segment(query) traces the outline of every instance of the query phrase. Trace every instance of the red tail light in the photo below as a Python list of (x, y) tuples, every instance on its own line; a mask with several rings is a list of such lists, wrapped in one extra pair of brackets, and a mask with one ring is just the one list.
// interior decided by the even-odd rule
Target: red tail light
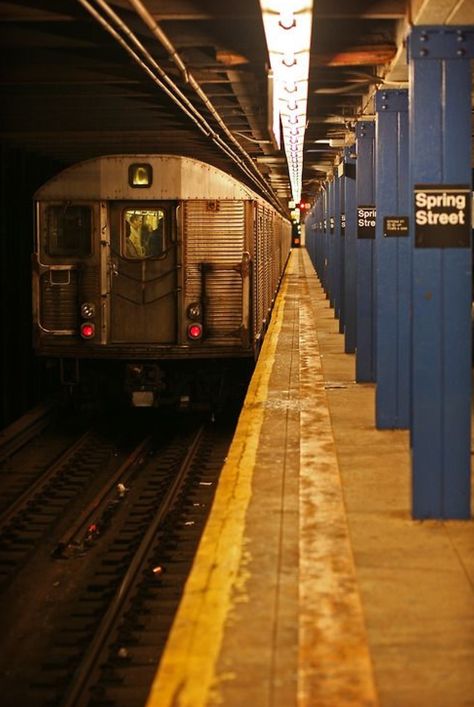
[(89, 322), (85, 322), (81, 324), (80, 331), (81, 337), (85, 339), (90, 339), (94, 337), (95, 335), (95, 325)]
[(202, 337), (203, 329), (201, 324), (199, 323), (195, 323), (188, 325), (188, 337), (192, 340), (197, 340), (201, 338)]

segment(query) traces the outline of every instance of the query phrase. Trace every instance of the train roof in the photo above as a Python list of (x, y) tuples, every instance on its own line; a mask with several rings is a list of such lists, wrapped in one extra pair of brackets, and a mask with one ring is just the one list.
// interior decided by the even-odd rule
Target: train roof
[[(34, 196), (35, 200), (67, 200), (71, 199), (90, 200), (163, 200), (186, 199), (236, 199), (241, 200), (255, 199), (261, 202), (262, 198), (236, 179), (216, 167), (192, 158), (174, 155), (134, 154), (104, 156), (77, 163), (67, 168), (51, 179), (38, 189)], [(151, 165), (152, 179), (150, 186), (131, 186), (130, 171), (136, 165)]]

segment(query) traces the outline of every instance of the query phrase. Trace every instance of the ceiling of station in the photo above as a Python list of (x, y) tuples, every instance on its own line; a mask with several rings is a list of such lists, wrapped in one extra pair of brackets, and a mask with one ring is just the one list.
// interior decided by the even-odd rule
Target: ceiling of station
[[(190, 155), (225, 169), (267, 195), (270, 188), (284, 204), (291, 198), (285, 156), (272, 145), (267, 125), (267, 77), (268, 57), (258, 0), (241, 0), (237, 3), (218, 0), (17, 0), (0, 3), (0, 76), (2, 99), (0, 114), (0, 141), (66, 164), (104, 154), (131, 153), (170, 153)], [(402, 44), (409, 22), (473, 23), (472, 0), (366, 0), (317, 0), (314, 7), (303, 186), (303, 197), (310, 197), (334, 161), (342, 141), (349, 140), (357, 118), (370, 109), (370, 94), (383, 81), (406, 81)]]

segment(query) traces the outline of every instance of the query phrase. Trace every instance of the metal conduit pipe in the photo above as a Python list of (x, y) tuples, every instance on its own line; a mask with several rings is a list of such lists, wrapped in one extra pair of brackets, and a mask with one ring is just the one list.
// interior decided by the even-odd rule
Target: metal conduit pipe
[(181, 72), (186, 83), (189, 81), (189, 75), (186, 67), (180, 57), (177, 51), (166, 35), (146, 9), (141, 2), (130, 2), (130, 3), (135, 11), (149, 28), (153, 34), (160, 42), (168, 53), (169, 56), (179, 69)]
[[(117, 26), (138, 49), (153, 68), (168, 85), (171, 90), (164, 89), (167, 94), (188, 116), (192, 118), (205, 135), (214, 139), (218, 136), (209, 124), (169, 76), (154, 59), (124, 21), (118, 16), (105, 0), (95, 0), (95, 3), (114, 21)], [(125, 48), (132, 56), (136, 56), (134, 53), (106, 20), (99, 15), (90, 5), (86, 0), (78, 0), (84, 5), (89, 5), (91, 13)], [(139, 57), (137, 62), (143, 67), (149, 70)]]
[[(125, 49), (139, 65), (142, 69), (146, 71), (156, 84), (193, 120), (194, 117), (188, 109), (184, 101), (180, 101), (180, 97), (178, 97), (179, 91), (176, 86), (176, 93), (169, 89), (153, 72), (110, 24), (97, 11), (87, 0), (77, 0), (108, 33), (112, 35), (116, 41), (122, 45)], [(121, 22), (121, 28), (127, 35), (139, 48), (144, 50), (141, 44), (129, 29)], [(170, 83), (169, 78), (157, 63), (150, 57), (153, 67), (157, 72), (161, 78)], [(199, 125), (198, 126), (207, 137), (209, 133)]]
[(283, 210), (276, 196), (257, 170), (250, 157), (241, 147), (237, 141), (233, 140), (250, 160), (253, 170), (249, 169), (243, 161), (232, 149), (215, 131), (207, 121), (148, 52), (131, 30), (112, 9), (105, 0), (95, 0), (96, 4), (112, 19), (120, 30), (137, 48), (152, 67), (152, 69), (145, 62), (110, 23), (107, 19), (100, 14), (87, 0), (77, 0), (92, 16), (127, 52), (133, 59), (151, 78), (195, 124), (204, 135), (210, 138), (254, 183), (259, 189), (263, 190), (279, 211)]
[[(124, 48), (136, 62), (152, 79), (178, 106), (196, 125), (203, 134), (216, 142), (219, 137), (192, 104), (151, 56), (127, 26), (102, 0), (96, 0), (117, 23), (120, 28), (145, 56), (160, 76), (174, 90), (170, 90), (153, 72), (120, 35), (91, 5), (87, 0), (78, 0), (90, 13)], [(232, 160), (242, 162), (223, 141), (219, 146)], [(238, 165), (246, 172), (245, 165)]]
[(212, 103), (206, 94), (201, 88), (191, 72), (186, 68), (179, 55), (176, 49), (163, 31), (143, 4), (141, 0), (128, 0), (129, 5), (133, 8), (153, 34), (168, 52), (170, 57), (184, 75), (186, 80), (204, 104), (209, 112), (216, 121), (226, 135), (237, 148), (247, 162), (251, 165), (251, 169), (258, 175), (259, 182), (264, 184), (265, 190), (267, 194), (271, 192), (272, 196), (272, 201), (276, 199), (279, 210), (281, 207), (272, 190), (269, 191), (268, 185), (261, 177), (251, 157), (241, 145), (229, 129)]

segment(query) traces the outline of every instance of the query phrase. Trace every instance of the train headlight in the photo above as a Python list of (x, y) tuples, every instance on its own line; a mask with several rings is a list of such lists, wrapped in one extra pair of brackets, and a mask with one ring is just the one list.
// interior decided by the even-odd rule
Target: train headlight
[(90, 322), (85, 322), (81, 324), (80, 330), (80, 334), (83, 339), (92, 339), (95, 335), (95, 324), (94, 324)]
[(86, 302), (86, 303), (81, 304), (80, 313), (81, 313), (81, 317), (85, 319), (90, 319), (94, 317), (95, 315), (95, 304), (91, 303)]
[(202, 308), (200, 302), (192, 302), (187, 308), (187, 315), (190, 320), (196, 321), (202, 319)]
[(187, 330), (188, 336), (189, 339), (194, 340), (198, 340), (202, 338), (203, 330), (203, 326), (199, 323), (194, 323), (189, 325)]

